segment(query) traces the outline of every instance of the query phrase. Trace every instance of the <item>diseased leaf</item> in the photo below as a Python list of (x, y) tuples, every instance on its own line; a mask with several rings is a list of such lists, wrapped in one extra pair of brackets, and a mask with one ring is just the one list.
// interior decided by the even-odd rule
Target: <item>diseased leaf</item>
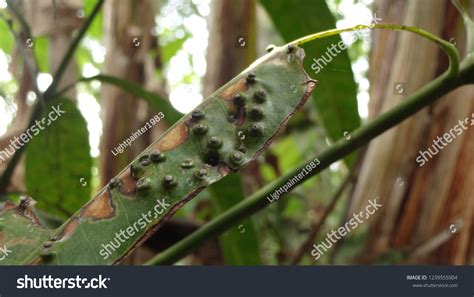
[(86, 122), (73, 102), (66, 99), (54, 99), (48, 105), (45, 113), (29, 131), (32, 139), (27, 147), (26, 168), (26, 183), (28, 194), (38, 200), (38, 208), (46, 210), (63, 218), (67, 218), (85, 203), (91, 191), (90, 185), (92, 161), (90, 154), (90, 149)]
[(38, 247), (36, 246), (41, 246), (50, 236), (53, 231), (43, 227), (33, 210), (34, 202), (31, 198), (23, 198), (17, 206), (10, 202), (6, 202), (0, 212), (0, 247), (3, 251), (0, 257), (0, 265), (18, 265), (23, 264), (24, 258)]
[(24, 263), (59, 264), (117, 264), (171, 217), (174, 213), (203, 189), (243, 167), (256, 158), (273, 140), (291, 116), (309, 97), (315, 85), (302, 68), (303, 51), (297, 47), (279, 47), (263, 57), (215, 92), (192, 112), (181, 119), (149, 147), (92, 199), (60, 227), (53, 232), (55, 241), (46, 248), (40, 247), (25, 257)]

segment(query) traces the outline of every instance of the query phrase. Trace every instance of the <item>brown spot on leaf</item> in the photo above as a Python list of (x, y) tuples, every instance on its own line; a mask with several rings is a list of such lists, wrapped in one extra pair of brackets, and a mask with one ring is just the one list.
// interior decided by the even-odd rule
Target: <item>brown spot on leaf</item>
[(74, 217), (70, 219), (67, 224), (63, 229), (58, 237), (58, 240), (61, 241), (68, 239), (75, 231), (77, 228), (79, 224), (79, 219), (76, 217)]
[(240, 80), (226, 88), (224, 91), (219, 94), (219, 96), (225, 100), (230, 101), (232, 101), (232, 97), (237, 93), (246, 91), (248, 88), (247, 83), (246, 85), (245, 79), (240, 79)]
[(234, 115), (234, 117), (238, 117), (242, 112), (240, 112), (244, 110), (244, 106), (239, 106), (241, 107), (234, 105), (231, 99), (230, 101), (226, 100), (218, 99), (221, 100), (223, 103), (228, 113)]
[(30, 265), (36, 266), (44, 264), (43, 258), (39, 257), (37, 258), (32, 262), (31, 263)]
[(235, 114), (236, 115), (235, 118), (234, 125), (238, 127), (240, 127), (244, 125), (246, 121), (245, 107), (243, 106), (242, 106), (238, 108)]
[(12, 209), (16, 208), (16, 206), (13, 202), (9, 201), (6, 201), (2, 210), (2, 214), (4, 212), (6, 212)]
[(240, 79), (235, 83), (226, 88), (226, 89), (219, 94), (219, 96), (226, 107), (227, 110), (229, 114), (233, 114), (235, 117), (240, 118), (244, 108), (242, 105), (240, 108), (233, 103), (233, 98), (235, 94), (239, 93), (244, 92), (248, 89), (248, 85), (246, 84), (245, 79)]
[(119, 190), (123, 195), (130, 196), (135, 194), (136, 186), (136, 182), (132, 177), (130, 170), (125, 170), (118, 178), (122, 181), (121, 186)]
[(36, 201), (30, 197), (23, 197), (20, 202), (17, 209), (20, 214), (21, 214), (35, 224), (39, 226), (42, 226), (41, 222), (37, 216), (36, 215), (34, 205), (35, 207)]
[(114, 206), (110, 194), (105, 190), (98, 196), (97, 196), (90, 202), (85, 206), (81, 214), (82, 219), (91, 218), (94, 220), (100, 220), (110, 218), (114, 216)]
[(232, 172), (232, 170), (226, 163), (222, 162), (220, 162), (217, 169), (220, 175), (223, 177), (227, 176), (228, 174)]
[(3, 214), (10, 211), (13, 211), (23, 217), (24, 217), (34, 224), (38, 226), (42, 226), (41, 222), (36, 215), (35, 211), (34, 206), (36, 203), (36, 201), (30, 197), (22, 197), (22, 198), (19, 204), (17, 205), (9, 201), (6, 201), (3, 208), (0, 212), (0, 214)]
[(155, 146), (155, 148), (163, 152), (171, 150), (177, 147), (187, 140), (188, 136), (188, 129), (187, 125), (183, 122), (181, 122), (171, 130), (167, 133), (159, 140)]

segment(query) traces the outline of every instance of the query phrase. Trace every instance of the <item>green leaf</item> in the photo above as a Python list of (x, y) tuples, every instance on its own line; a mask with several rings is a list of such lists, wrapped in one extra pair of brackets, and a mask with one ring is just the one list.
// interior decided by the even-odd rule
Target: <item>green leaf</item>
[[(331, 139), (338, 140), (343, 136), (345, 131), (351, 132), (361, 125), (358, 113), (356, 96), (357, 88), (353, 76), (350, 60), (346, 50), (340, 53), (317, 74), (310, 66), (314, 63), (313, 59), (317, 59), (325, 55), (328, 47), (341, 41), (340, 36), (334, 36), (303, 45), (306, 55), (304, 68), (310, 76), (319, 81), (312, 97), (321, 116), (322, 122)], [(336, 27), (335, 20), (324, 1), (303, 1), (293, 0), (281, 1), (259, 0), (269, 14), (275, 26), (287, 43), (302, 36)]]
[(0, 49), (5, 52), (5, 54), (13, 55), (12, 54), (12, 52), (14, 44), (14, 38), (12, 35), (8, 26), (4, 21), (0, 21)]
[(180, 49), (182, 49), (184, 42), (191, 37), (190, 33), (186, 32), (184, 36), (180, 38), (175, 39), (169, 42), (168, 42), (161, 47), (161, 52), (162, 52), (161, 56), (164, 63), (168, 63), (171, 59)]
[(38, 246), (42, 246), (45, 241), (50, 237), (52, 230), (43, 227), (36, 215), (33, 208), (34, 204), (34, 200), (30, 198), (25, 198), (19, 205), (15, 205), (11, 202), (6, 202), (0, 212), (0, 246), (5, 249), (0, 258), (1, 265), (21, 265), (30, 253), (34, 251)]
[[(249, 219), (245, 219), (242, 224), (231, 229), (226, 232), (219, 237), (219, 242), (222, 249), (226, 265), (255, 265), (260, 264), (259, 253), (259, 249), (257, 237), (252, 221)], [(242, 187), (241, 179), (239, 174), (233, 174), (228, 176), (220, 182), (215, 184), (210, 187), (212, 193), (211, 198), (214, 207), (216, 216), (224, 212), (240, 202), (245, 198)]]
[[(62, 98), (51, 100), (42, 118), (29, 128), (32, 139), (27, 147), (26, 168), (26, 183), (28, 194), (38, 201), (38, 207), (52, 214), (67, 218), (84, 204), (89, 199), (91, 190), (90, 186), (92, 161), (88, 137), (88, 132), (86, 122), (73, 102)], [(53, 121), (62, 111), (55, 112), (54, 109), (65, 111), (57, 119)]]
[(128, 92), (133, 95), (141, 98), (148, 102), (156, 111), (160, 111), (164, 113), (165, 119), (170, 125), (174, 123), (179, 120), (183, 115), (176, 110), (175, 110), (169, 102), (160, 96), (156, 94), (146, 90), (139, 85), (135, 83), (130, 81), (124, 80), (111, 76), (101, 74), (86, 78), (82, 78), (78, 81), (82, 82), (86, 82), (96, 80), (105, 83), (111, 84), (120, 88)]
[(34, 51), (39, 70), (39, 72), (49, 72), (49, 65), (48, 60), (49, 62), (48, 53), (48, 38), (46, 37), (38, 37), (34, 39), (34, 47), (35, 51)]
[(75, 53), (75, 56), (76, 62), (79, 67), (79, 69), (83, 69), (83, 68), (86, 63), (90, 63), (96, 67), (99, 68), (97, 63), (95, 63), (93, 59), (92, 54), (85, 46), (79, 46)]
[[(87, 30), (87, 35), (93, 38), (100, 40), (102, 36), (103, 12), (99, 12), (96, 17), (93, 21), (88, 31)], [(97, 0), (84, 0), (84, 11), (86, 16), (90, 14), (94, 7), (97, 3)]]

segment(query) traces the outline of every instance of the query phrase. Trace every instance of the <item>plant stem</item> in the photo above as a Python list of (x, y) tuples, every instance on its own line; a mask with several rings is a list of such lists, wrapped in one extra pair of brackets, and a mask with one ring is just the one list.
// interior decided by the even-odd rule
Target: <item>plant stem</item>
[(32, 38), (30, 28), (28, 24), (22, 15), (20, 11), (16, 5), (12, 0), (6, 0), (7, 6), (9, 10), (13, 13), (20, 23), (21, 26), (25, 32), (27, 34), (28, 38)]
[(453, 4), (461, 15), (463, 19), (466, 31), (466, 50), (472, 54), (474, 50), (474, 23), (467, 12), (458, 0), (452, 0)]
[(340, 34), (344, 32), (358, 31), (358, 30), (378, 28), (382, 29), (399, 30), (411, 32), (421, 36), (427, 39), (436, 43), (445, 51), (448, 56), (450, 61), (449, 72), (449, 76), (454, 76), (459, 70), (459, 66), (460, 60), (458, 52), (455, 46), (449, 42), (417, 27), (411, 27), (402, 25), (392, 24), (376, 24), (374, 23), (369, 25), (358, 25), (350, 28), (334, 29), (328, 30), (305, 36), (289, 43), (286, 45), (301, 45), (308, 42), (318, 39)]
[(85, 22), (74, 39), (71, 43), (66, 53), (63, 57), (61, 62), (53, 77), (53, 81), (45, 92), (45, 97), (47, 98), (54, 97), (55, 92), (58, 85), (63, 75), (79, 44), (101, 8), (104, 0), (98, 0), (90, 15)]
[[(317, 174), (334, 162), (346, 156), (369, 142), (374, 138), (400, 123), (423, 108), (431, 104), (444, 95), (460, 86), (474, 82), (474, 63), (465, 60), (461, 65), (459, 73), (453, 76), (446, 72), (429, 83), (409, 97), (400, 104), (354, 132), (349, 140), (343, 138), (319, 155), (309, 160), (319, 159), (320, 164), (303, 179), (298, 184)], [(293, 169), (225, 212), (215, 218), (186, 238), (149, 260), (146, 265), (172, 264), (193, 250), (201, 243), (222, 233), (242, 220), (264, 208), (270, 204), (266, 197), (284, 184), (304, 168), (308, 163), (303, 163)]]

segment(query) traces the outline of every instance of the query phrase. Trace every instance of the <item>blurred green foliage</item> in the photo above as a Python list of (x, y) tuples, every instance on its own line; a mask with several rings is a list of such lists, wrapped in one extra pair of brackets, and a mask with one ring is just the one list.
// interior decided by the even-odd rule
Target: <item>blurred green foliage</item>
[[(44, 119), (51, 124), (47, 125), (43, 121), (44, 130), (40, 130), (38, 134), (33, 137), (27, 148), (27, 154), (25, 166), (27, 192), (38, 201), (38, 208), (63, 218), (67, 219), (86, 202), (90, 199), (91, 185), (91, 175), (92, 159), (90, 155), (90, 149), (86, 122), (73, 102), (67, 99), (60, 98), (50, 101), (44, 114), (39, 120)], [(53, 107), (59, 108), (65, 112), (61, 117), (54, 121), (49, 116), (50, 112), (54, 114)]]

